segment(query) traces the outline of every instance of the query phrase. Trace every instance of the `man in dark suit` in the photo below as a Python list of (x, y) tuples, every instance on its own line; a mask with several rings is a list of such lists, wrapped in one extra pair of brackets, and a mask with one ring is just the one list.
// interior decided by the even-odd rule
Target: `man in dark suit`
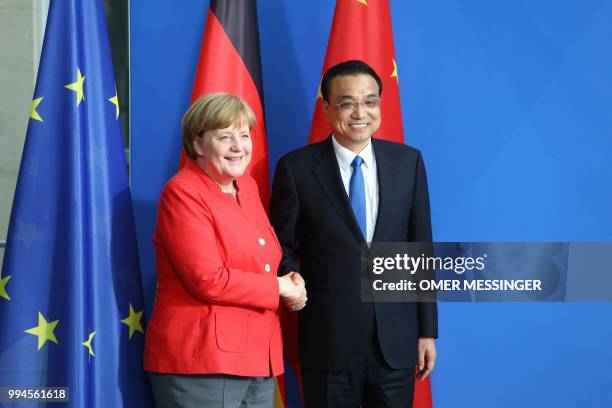
[(308, 291), (308, 304), (299, 314), (299, 343), (304, 397), (308, 407), (411, 407), (415, 376), (425, 378), (433, 369), (436, 353), (434, 340), (437, 336), (437, 311), (435, 303), (387, 303), (361, 302), (361, 246), (363, 242), (432, 241), (427, 182), (422, 158), (418, 151), (405, 145), (372, 138), (381, 123), (380, 102), (382, 82), (374, 70), (362, 61), (347, 61), (330, 68), (322, 78), (321, 87), (325, 114), (333, 130), (332, 135), (325, 140), (294, 151), (281, 158), (277, 166), (271, 201), (271, 219), (284, 251), (279, 273), (299, 272), (305, 280)]

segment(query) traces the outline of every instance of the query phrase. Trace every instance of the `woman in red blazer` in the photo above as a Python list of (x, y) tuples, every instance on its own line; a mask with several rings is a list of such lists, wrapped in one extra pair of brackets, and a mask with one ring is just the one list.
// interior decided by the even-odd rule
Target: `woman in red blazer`
[(147, 328), (145, 348), (145, 370), (150, 371), (157, 406), (203, 407), (250, 406), (272, 407), (274, 378), (283, 372), (281, 329), (277, 312), (280, 295), (291, 310), (298, 310), (305, 306), (306, 295), (303, 283), (298, 276), (276, 277), (277, 269), (281, 256), (281, 248), (262, 206), (255, 181), (244, 173), (251, 159), (252, 145), (250, 131), (255, 122), (254, 114), (245, 102), (234, 96), (226, 94), (209, 94), (194, 103), (183, 117), (183, 146), (190, 160), (165, 186), (161, 195), (154, 238), (158, 282), (152, 316)]

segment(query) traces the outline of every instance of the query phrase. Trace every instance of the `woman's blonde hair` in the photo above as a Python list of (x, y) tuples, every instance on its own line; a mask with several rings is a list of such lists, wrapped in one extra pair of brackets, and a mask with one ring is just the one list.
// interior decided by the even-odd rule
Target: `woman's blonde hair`
[(194, 102), (182, 118), (182, 136), (183, 146), (188, 157), (194, 160), (197, 156), (195, 151), (193, 142), (195, 138), (200, 136), (204, 131), (222, 129), (232, 126), (240, 126), (246, 122), (251, 129), (256, 123), (255, 115), (246, 102), (236, 96), (226, 93), (211, 93), (204, 96)]

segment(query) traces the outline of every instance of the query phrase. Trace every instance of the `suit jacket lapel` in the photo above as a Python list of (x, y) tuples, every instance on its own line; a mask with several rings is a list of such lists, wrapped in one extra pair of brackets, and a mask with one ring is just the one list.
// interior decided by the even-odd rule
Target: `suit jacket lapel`
[(312, 169), (314, 175), (320, 184), (325, 194), (340, 217), (345, 223), (360, 242), (366, 241), (354, 216), (348, 197), (343, 185), (337, 161), (330, 136), (325, 142), (321, 143), (320, 147), (314, 156), (315, 164)]
[(390, 206), (393, 201), (394, 191), (394, 184), (398, 173), (392, 152), (388, 150), (384, 144), (379, 143), (372, 137), (372, 142), (377, 168), (377, 176), (379, 189), (378, 193), (379, 199), (376, 224), (372, 241), (375, 242), (379, 241), (383, 233), (388, 222), (394, 222), (387, 219), (390, 212)]

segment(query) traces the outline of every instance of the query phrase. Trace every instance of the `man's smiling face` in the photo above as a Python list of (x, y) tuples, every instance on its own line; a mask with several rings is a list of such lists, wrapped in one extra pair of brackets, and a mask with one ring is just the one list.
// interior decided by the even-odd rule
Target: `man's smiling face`
[[(330, 84), (328, 101), (324, 101), (324, 112), (332, 128), (336, 139), (340, 144), (358, 154), (368, 144), (373, 133), (377, 131), (380, 126), (381, 120), (379, 101), (379, 89), (376, 81), (372, 76), (365, 74), (340, 76), (333, 79)], [(354, 109), (344, 111), (352, 102)]]

